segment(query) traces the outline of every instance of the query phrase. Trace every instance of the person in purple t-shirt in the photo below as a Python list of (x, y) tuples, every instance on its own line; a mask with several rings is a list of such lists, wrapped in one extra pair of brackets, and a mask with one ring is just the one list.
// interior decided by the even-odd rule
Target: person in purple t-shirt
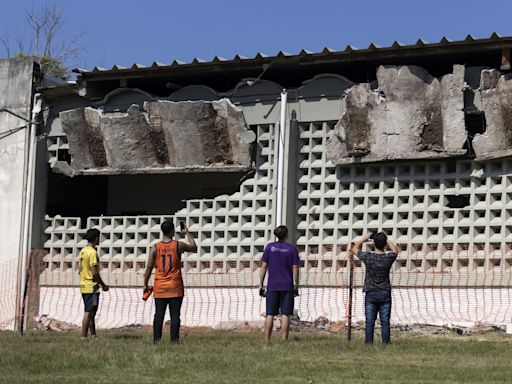
[(289, 316), (293, 315), (294, 307), (294, 296), (298, 296), (298, 290), (299, 270), (300, 260), (297, 249), (294, 245), (287, 242), (288, 236), (288, 230), (286, 226), (279, 226), (274, 230), (274, 234), (279, 241), (268, 244), (265, 249), (261, 260), (260, 277), (260, 286), (259, 288), (260, 296), (265, 296), (265, 291), (263, 287), (265, 276), (268, 269), (268, 276), (266, 296), (266, 317), (264, 329), (264, 339), (267, 344), (270, 340), (273, 324), (274, 316), (278, 315), (280, 310), (281, 316), (281, 334), (283, 340), (287, 340), (289, 332)]

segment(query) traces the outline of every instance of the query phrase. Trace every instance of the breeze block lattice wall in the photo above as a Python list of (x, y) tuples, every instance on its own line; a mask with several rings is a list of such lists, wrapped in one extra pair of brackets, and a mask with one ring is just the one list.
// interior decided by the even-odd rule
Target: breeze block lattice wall
[[(87, 228), (98, 228), (101, 232), (101, 242), (97, 249), (100, 262), (101, 272), (108, 284), (115, 286), (140, 286), (143, 281), (143, 276), (150, 247), (160, 239), (160, 223), (167, 219), (173, 220), (173, 216), (158, 216), (112, 217), (102, 216), (100, 217), (89, 217), (87, 221)], [(88, 243), (84, 238), (86, 229), (81, 229), (81, 218), (58, 217), (47, 217), (48, 227), (44, 230), (48, 238), (44, 246), (50, 252), (45, 256), (41, 279), (41, 285), (78, 285), (78, 256), (80, 249)]]
[[(334, 127), (334, 122), (300, 123), (300, 161), (298, 181), (297, 214), (298, 245), (306, 257), (306, 271), (311, 282), (322, 283), (322, 272), (343, 271), (347, 264), (347, 244), (368, 231), (383, 230), (400, 246), (399, 258), (394, 267), (393, 280), (395, 286), (484, 286), (501, 287), (510, 285), (512, 274), (512, 159), (508, 158), (482, 162), (468, 160), (386, 163), (340, 166), (336, 167), (326, 159), (325, 145)], [(355, 284), (362, 285), (364, 269), (356, 259)], [(449, 208), (450, 200), (467, 200), (467, 205), (460, 208)]]
[[(335, 166), (326, 159), (325, 144), (333, 130), (335, 122), (309, 122), (298, 124), (300, 158), (287, 160), (298, 162), (297, 226), (297, 243), (305, 261), (301, 280), (307, 285), (338, 286), (347, 284), (347, 246), (351, 240), (368, 231), (382, 230), (390, 235), (400, 248), (399, 260), (395, 263), (393, 281), (396, 286), (506, 286), (510, 282), (512, 267), (512, 159), (504, 159), (482, 162), (459, 160)], [(210, 199), (188, 200), (185, 208), (175, 214), (175, 222), (185, 219), (199, 246), (198, 253), (187, 255), (182, 261), (189, 286), (251, 286), (257, 284), (258, 261), (266, 243), (273, 238), (275, 125), (255, 125), (258, 136), (258, 153), (255, 173), (242, 182), (239, 192)], [(97, 227), (103, 232), (99, 250), (102, 270), (110, 284), (121, 286), (140, 286), (149, 248), (160, 238), (159, 225), (164, 216), (141, 216), (137, 217), (90, 217), (86, 227)], [(79, 218), (50, 218), (45, 247), (49, 249), (42, 281), (48, 284), (63, 285), (77, 284), (76, 261), (79, 250), (84, 244)], [(449, 202), (455, 198), (467, 199), (469, 204), (461, 208), (449, 208)], [(356, 260), (356, 284), (361, 284), (364, 270)]]
[[(233, 286), (251, 286), (258, 283), (258, 262), (266, 243), (272, 239), (273, 219), (274, 183), (275, 124), (252, 126), (257, 135), (256, 171), (241, 183), (240, 191), (231, 195), (224, 195), (211, 199), (188, 200), (185, 207), (173, 216), (157, 216), (115, 217), (105, 216), (88, 218), (87, 228), (97, 227), (102, 234), (98, 252), (102, 274), (107, 282), (114, 286), (141, 286), (149, 250), (161, 237), (160, 224), (165, 218), (173, 219), (177, 228), (180, 219), (186, 222), (198, 245), (198, 251), (183, 258), (182, 263), (188, 286), (228, 285)], [(48, 217), (45, 232), (48, 238), (44, 246), (50, 253), (46, 256), (41, 281), (42, 285), (78, 285), (77, 262), (79, 251), (87, 243), (84, 239), (85, 229), (81, 229), (80, 218)]]

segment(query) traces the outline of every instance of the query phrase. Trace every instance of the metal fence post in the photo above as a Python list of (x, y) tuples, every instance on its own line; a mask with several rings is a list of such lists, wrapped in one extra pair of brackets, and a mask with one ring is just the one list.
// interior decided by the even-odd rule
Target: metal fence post
[(348, 261), (349, 275), (349, 292), (348, 301), (347, 316), (348, 320), (347, 329), (347, 340), (350, 342), (352, 339), (352, 317), (353, 295), (353, 275), (354, 271), (353, 264), (353, 254), (350, 248), (352, 244), (351, 243), (347, 252)]

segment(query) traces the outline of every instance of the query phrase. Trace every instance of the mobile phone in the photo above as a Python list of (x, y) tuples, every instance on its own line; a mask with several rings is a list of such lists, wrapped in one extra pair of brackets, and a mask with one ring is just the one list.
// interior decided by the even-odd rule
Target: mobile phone
[(179, 222), (180, 226), (180, 230), (183, 231), (184, 231), (186, 227), (185, 226), (185, 222), (183, 221), (181, 221)]
[(153, 292), (153, 288), (151, 286), (148, 290), (143, 293), (143, 296), (142, 298), (145, 302), (150, 297)]

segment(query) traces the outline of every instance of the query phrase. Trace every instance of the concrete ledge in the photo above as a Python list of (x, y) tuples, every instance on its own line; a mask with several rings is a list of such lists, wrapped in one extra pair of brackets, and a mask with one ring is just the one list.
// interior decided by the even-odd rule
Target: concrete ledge
[(217, 173), (226, 172), (241, 173), (251, 171), (252, 167), (242, 166), (216, 165), (212, 165), (208, 166), (182, 167), (150, 167), (144, 168), (124, 169), (102, 168), (89, 169), (76, 172), (75, 175), (118, 175), (141, 174), (159, 174), (182, 173)]

